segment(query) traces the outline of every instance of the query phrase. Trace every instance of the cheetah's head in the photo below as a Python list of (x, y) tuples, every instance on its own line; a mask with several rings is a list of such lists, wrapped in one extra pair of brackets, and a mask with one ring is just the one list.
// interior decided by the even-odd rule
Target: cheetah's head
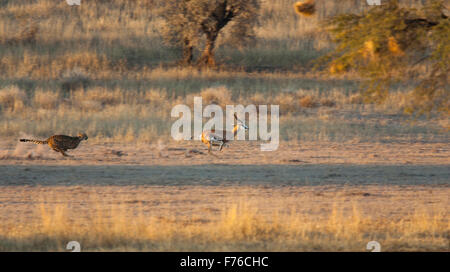
[(87, 140), (88, 138), (88, 136), (84, 133), (79, 133), (78, 136), (81, 140)]

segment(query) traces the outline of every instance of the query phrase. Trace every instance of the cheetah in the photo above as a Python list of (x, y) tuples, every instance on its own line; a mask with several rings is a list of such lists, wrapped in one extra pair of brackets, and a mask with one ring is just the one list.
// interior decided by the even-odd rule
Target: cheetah
[(45, 141), (25, 139), (20, 139), (20, 142), (31, 142), (37, 144), (48, 144), (50, 148), (52, 148), (54, 151), (59, 152), (64, 156), (69, 156), (69, 155), (65, 153), (68, 149), (74, 149), (78, 147), (79, 143), (83, 140), (87, 140), (88, 136), (84, 133), (79, 133), (78, 136), (74, 137), (63, 135), (54, 135), (50, 137), (46, 140)]

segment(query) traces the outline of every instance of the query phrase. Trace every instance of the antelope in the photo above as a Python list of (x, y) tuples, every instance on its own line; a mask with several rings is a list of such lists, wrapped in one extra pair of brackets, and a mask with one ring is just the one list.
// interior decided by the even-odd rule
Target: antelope
[[(208, 153), (212, 152), (211, 151), (212, 146), (219, 146), (219, 151), (222, 151), (223, 146), (229, 141), (232, 139), (227, 139), (227, 131), (219, 130), (209, 130), (207, 131), (203, 131), (201, 135), (201, 141), (208, 146)], [(235, 112), (234, 117), (234, 118), (237, 122), (232, 131), (233, 135), (233, 139), (235, 137), (239, 129), (241, 128), (245, 130), (248, 130), (248, 126), (245, 125), (242, 121), (238, 119), (236, 114)]]

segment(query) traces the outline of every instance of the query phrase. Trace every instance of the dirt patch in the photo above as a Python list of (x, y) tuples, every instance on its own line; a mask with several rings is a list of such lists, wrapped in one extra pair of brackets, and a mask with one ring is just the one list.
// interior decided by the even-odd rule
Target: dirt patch
[(45, 165), (159, 165), (200, 165), (213, 164), (236, 165), (283, 165), (324, 164), (331, 165), (335, 164), (370, 165), (448, 165), (450, 161), (450, 148), (448, 144), (441, 143), (351, 143), (314, 142), (290, 144), (286, 142), (282, 142), (276, 151), (264, 152), (260, 150), (260, 143), (254, 142), (233, 142), (221, 152), (213, 150), (212, 154), (208, 154), (206, 146), (197, 141), (190, 141), (171, 143), (158, 142), (154, 144), (136, 144), (94, 143), (88, 141), (82, 143), (77, 149), (68, 151), (74, 158), (65, 158), (51, 150), (46, 146), (27, 143), (5, 142), (0, 142), (0, 165), (26, 164)]

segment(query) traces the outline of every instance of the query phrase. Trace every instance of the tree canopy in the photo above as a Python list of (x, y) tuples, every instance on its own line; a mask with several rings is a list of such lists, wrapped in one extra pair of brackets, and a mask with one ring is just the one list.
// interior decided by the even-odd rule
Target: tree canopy
[(169, 44), (181, 46), (183, 49), (183, 57), (182, 64), (192, 64), (194, 56), (194, 48), (204, 45), (201, 55), (197, 60), (197, 64), (201, 66), (215, 66), (214, 50), (218, 36), (227, 25), (229, 28), (229, 38), (228, 43), (232, 45), (241, 45), (253, 37), (253, 27), (257, 22), (257, 14), (259, 7), (259, 0), (168, 0), (165, 5), (161, 14), (166, 23), (162, 33), (165, 39)]
[(400, 7), (396, 0), (392, 0), (381, 6), (374, 6), (362, 14), (349, 14), (339, 15), (330, 19), (325, 22), (325, 27), (329, 31), (336, 46), (332, 52), (321, 59), (320, 64), (326, 63), (329, 73), (335, 74), (353, 71), (365, 78), (369, 79), (364, 86), (365, 101), (380, 102), (386, 99), (393, 84), (408, 79), (415, 83), (415, 88), (412, 94), (411, 103), (404, 110), (409, 113), (420, 115), (429, 114), (434, 111), (450, 115), (450, 94), (448, 78), (450, 73), (450, 21), (446, 13), (447, 11), (442, 1), (431, 1), (418, 9)]

